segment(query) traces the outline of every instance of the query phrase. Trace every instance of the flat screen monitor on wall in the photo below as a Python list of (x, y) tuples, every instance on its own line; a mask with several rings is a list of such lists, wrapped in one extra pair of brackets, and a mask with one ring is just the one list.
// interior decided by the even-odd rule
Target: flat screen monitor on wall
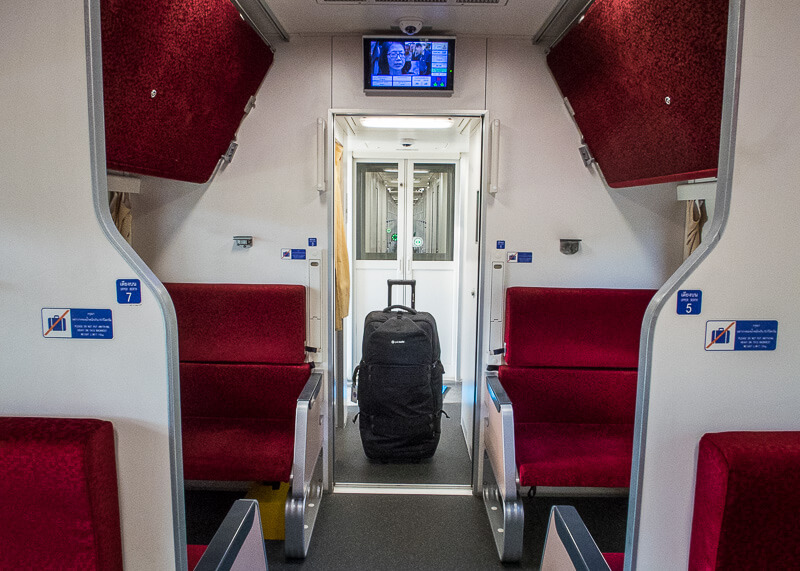
[(455, 37), (392, 37), (364, 36), (363, 41), (364, 85), (365, 92), (369, 94), (391, 94), (395, 95), (408, 94), (431, 94), (448, 95), (453, 93), (453, 81)]

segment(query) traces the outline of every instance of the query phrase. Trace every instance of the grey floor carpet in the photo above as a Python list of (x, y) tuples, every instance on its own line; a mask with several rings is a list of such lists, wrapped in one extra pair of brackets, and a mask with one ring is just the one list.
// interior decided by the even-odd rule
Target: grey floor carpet
[(344, 428), (336, 429), (335, 437), (336, 455), (334, 468), (336, 482), (359, 483), (442, 484), (458, 484), (469, 485), (471, 481), (471, 464), (460, 422), (460, 403), (445, 403), (444, 408), (450, 418), (442, 417), (442, 432), (439, 444), (433, 457), (416, 463), (382, 463), (370, 460), (365, 455), (362, 446), (357, 422), (353, 424), (354, 413), (348, 414), (349, 419)]
[[(283, 553), (283, 541), (267, 541), (266, 546), (270, 571), (289, 569), (308, 570), (445, 570), (538, 569), (544, 542), (547, 520), (551, 505), (575, 505), (601, 550), (605, 552), (620, 552), (624, 550), (627, 509), (627, 497), (595, 498), (525, 498), (525, 539), (522, 562), (515, 564), (501, 564), (498, 559), (482, 500), (471, 496), (395, 496), (348, 494), (333, 494), (324, 496), (307, 559), (303, 560), (287, 560)], [(233, 501), (243, 495), (230, 492), (186, 491), (187, 537), (190, 543), (207, 544)]]

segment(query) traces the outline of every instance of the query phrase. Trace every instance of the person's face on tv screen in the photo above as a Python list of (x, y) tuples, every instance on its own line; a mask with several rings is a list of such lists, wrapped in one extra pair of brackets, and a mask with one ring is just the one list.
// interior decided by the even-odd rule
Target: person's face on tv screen
[(393, 43), (389, 45), (387, 52), (387, 60), (390, 68), (397, 70), (401, 70), (405, 64), (405, 50), (401, 43)]

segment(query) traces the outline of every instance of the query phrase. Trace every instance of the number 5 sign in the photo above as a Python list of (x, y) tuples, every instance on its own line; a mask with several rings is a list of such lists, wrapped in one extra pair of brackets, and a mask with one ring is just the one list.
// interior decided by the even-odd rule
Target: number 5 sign
[(677, 301), (677, 313), (680, 315), (698, 315), (701, 313), (702, 299), (702, 290), (679, 290)]

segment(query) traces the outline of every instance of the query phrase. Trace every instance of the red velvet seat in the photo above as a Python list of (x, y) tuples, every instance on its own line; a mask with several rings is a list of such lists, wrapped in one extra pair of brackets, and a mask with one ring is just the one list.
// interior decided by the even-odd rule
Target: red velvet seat
[(513, 405), (516, 460), (522, 486), (628, 487), (630, 480), (637, 377), (639, 337), (644, 313), (654, 290), (625, 290), (513, 287), (506, 291), (505, 353), (506, 365), (499, 367), (498, 377)]
[(797, 521), (800, 510), (800, 432), (724, 432), (706, 434), (700, 439), (696, 481), (694, 511), (689, 560), (689, 569), (694, 571), (720, 569), (800, 569), (800, 526)]
[(194, 569), (202, 556), (206, 552), (207, 546), (205, 545), (188, 545), (187, 548), (188, 568), (190, 571)]
[(91, 419), (0, 417), (0, 569), (79, 569), (110, 571), (123, 569), (114, 435), (112, 424), (106, 421)]
[(165, 283), (174, 304), (178, 320), (180, 365), (184, 478), (191, 480), (232, 480), (289, 481), (292, 468), (296, 406), (298, 397), (311, 374), (311, 365), (305, 362), (306, 295), (304, 286), (297, 285)]

